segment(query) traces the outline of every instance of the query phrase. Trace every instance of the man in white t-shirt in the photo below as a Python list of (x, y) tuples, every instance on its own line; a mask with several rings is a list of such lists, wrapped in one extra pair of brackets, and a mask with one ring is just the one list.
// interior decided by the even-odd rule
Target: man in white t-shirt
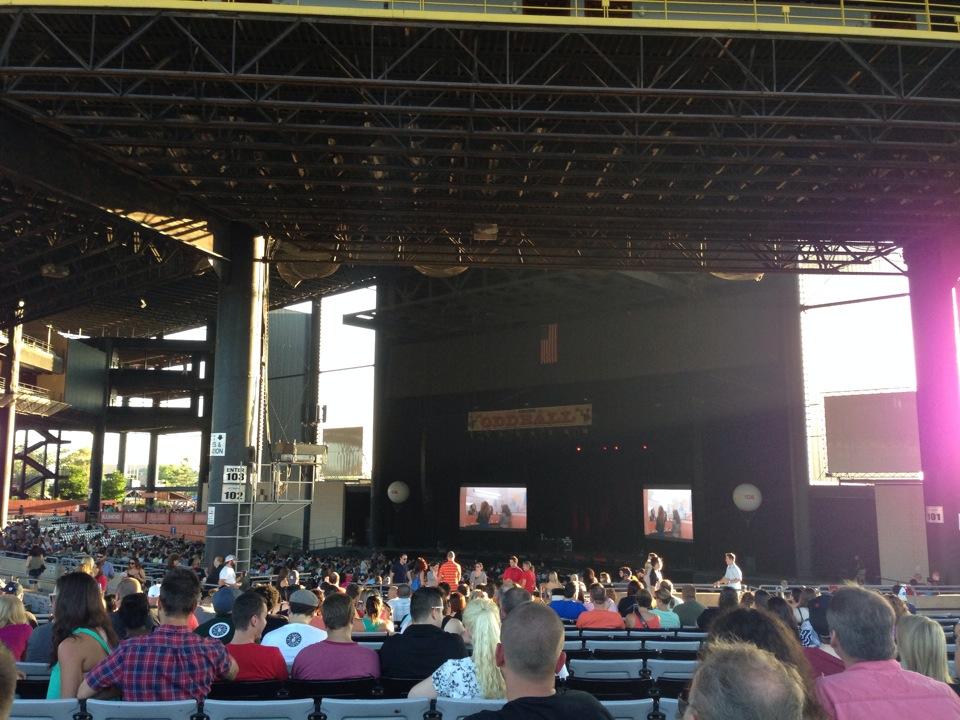
[(226, 557), (219, 575), (219, 585), (229, 587), (235, 588), (239, 586), (237, 580), (235, 568), (236, 557), (231, 554)]
[(261, 641), (261, 645), (276, 647), (280, 649), (285, 661), (288, 665), (292, 664), (300, 651), (308, 646), (327, 639), (327, 632), (310, 624), (311, 619), (317, 614), (319, 603), (318, 597), (308, 590), (299, 589), (291, 594), (289, 602), (290, 610), (288, 623), (264, 635)]
[(725, 560), (727, 567), (724, 577), (714, 583), (715, 588), (724, 585), (738, 591), (742, 589), (743, 576), (741, 570), (736, 564), (736, 557), (734, 553), (730, 552), (725, 553)]

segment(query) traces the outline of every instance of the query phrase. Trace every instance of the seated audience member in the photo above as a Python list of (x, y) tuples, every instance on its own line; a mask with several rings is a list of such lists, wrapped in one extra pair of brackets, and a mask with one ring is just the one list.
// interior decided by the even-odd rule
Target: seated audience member
[(784, 598), (778, 596), (776, 597), (771, 597), (767, 603), (767, 610), (782, 620), (784, 624), (797, 639), (800, 640), (799, 628), (796, 621), (795, 615), (791, 606)]
[(507, 590), (501, 594), (500, 605), (501, 621), (513, 610), (522, 604), (527, 603), (532, 601), (532, 595), (521, 587), (514, 587)]
[(651, 608), (653, 603), (652, 597), (649, 591), (645, 589), (641, 589), (637, 596), (637, 602), (633, 612), (625, 618), (625, 624), (627, 628), (644, 630), (653, 629), (660, 629), (660, 617), (652, 612)]
[(896, 641), (899, 652), (900, 663), (903, 668), (947, 684), (954, 683), (950, 675), (947, 657), (946, 639), (944, 631), (940, 624), (930, 618), (917, 615), (905, 615), (896, 621)]
[(380, 664), (376, 652), (352, 641), (352, 628), (356, 614), (353, 600), (348, 595), (337, 593), (326, 597), (321, 609), (327, 629), (327, 639), (303, 649), (297, 656), (291, 673), (293, 678), (305, 680), (332, 680), (380, 676)]
[(731, 587), (724, 587), (720, 589), (717, 607), (706, 608), (699, 616), (697, 622), (697, 626), (702, 630), (709, 631), (711, 623), (718, 614), (739, 607), (739, 592)]
[(596, 609), (586, 611), (577, 616), (576, 627), (580, 629), (624, 629), (626, 626), (623, 618), (615, 611), (608, 610), (605, 606), (606, 596), (603, 586), (599, 584), (594, 584), (589, 591), (591, 599)]
[(500, 620), (499, 611), (493, 600), (471, 600), (464, 612), (463, 622), (464, 628), (463, 639), (472, 645), (472, 653), (470, 657), (448, 660), (429, 677), (410, 690), (408, 697), (493, 698), (505, 698), (505, 684), (496, 660), (496, 650), (500, 640)]
[[(0, 591), (2, 594), (14, 596), (24, 603), (24, 590), (20, 582), (16, 580), (10, 580)], [(27, 621), (31, 628), (36, 628), (39, 624), (35, 616), (29, 607), (25, 603), (24, 608)]]
[(56, 614), (56, 595), (51, 593), (51, 617), (50, 621), (35, 628), (32, 632), (28, 641), (24, 662), (49, 663), (53, 649), (53, 631)]
[(393, 628), (392, 622), (388, 623), (382, 619), (383, 605), (383, 601), (379, 594), (373, 593), (366, 598), (365, 605), (365, 613), (362, 619), (363, 632), (392, 632)]
[(272, 585), (260, 585), (251, 589), (260, 595), (265, 601), (267, 608), (267, 616), (266, 627), (264, 631), (264, 635), (285, 625), (288, 623), (288, 619), (279, 614), (281, 607), (281, 598), (279, 590)]
[(627, 583), (626, 595), (619, 600), (617, 604), (617, 611), (623, 617), (625, 617), (633, 612), (635, 607), (637, 594), (642, 588), (642, 584), (637, 579), (630, 579)]
[(213, 608), (215, 612), (215, 616), (197, 627), (194, 632), (203, 637), (208, 637), (218, 640), (225, 645), (231, 643), (235, 629), (231, 615), (234, 602), (239, 595), (239, 591), (234, 587), (225, 585), (215, 592), (212, 599)]
[(12, 706), (15, 697), (18, 674), (13, 656), (7, 651), (5, 647), (0, 647), (0, 718), (10, 718)]
[(749, 609), (755, 607), (755, 598), (754, 593), (748, 591), (742, 593), (740, 600), (740, 607)]
[(126, 640), (108, 657), (87, 674), (78, 694), (78, 698), (88, 698), (99, 692), (112, 688), (120, 691), (124, 700), (135, 702), (151, 702), (196, 699), (207, 695), (213, 682), (218, 679), (234, 680), (238, 670), (237, 665), (222, 643), (198, 635), (188, 630), (188, 619), (194, 611), (199, 600), (201, 587), (197, 575), (189, 569), (177, 568), (168, 572), (162, 582), (158, 606), (161, 625), (150, 634)]
[(572, 582), (567, 582), (564, 586), (564, 594), (562, 600), (553, 600), (549, 603), (549, 607), (563, 620), (576, 620), (582, 613), (586, 611), (584, 605), (575, 599), (578, 593), (578, 587)]
[(682, 625), (681, 619), (671, 607), (678, 606), (676, 600), (672, 594), (673, 587), (671, 581), (664, 579), (660, 583), (655, 592), (656, 607), (651, 609), (651, 612), (660, 618), (660, 625), (662, 629), (679, 629)]
[(803, 681), (795, 668), (781, 662), (771, 653), (748, 643), (721, 641), (710, 647), (701, 661), (694, 677), (683, 717), (687, 720), (805, 720)]
[(279, 649), (272, 646), (257, 644), (265, 631), (267, 615), (267, 604), (259, 593), (249, 591), (240, 595), (234, 603), (231, 615), (234, 626), (234, 636), (232, 642), (225, 647), (238, 665), (237, 681), (286, 680), (288, 676), (285, 659)]
[(753, 606), (760, 609), (766, 609), (767, 604), (771, 596), (769, 592), (761, 588), (756, 591), (753, 595)]
[(464, 627), (462, 621), (463, 612), (465, 605), (465, 600), (463, 595), (458, 592), (451, 592), (448, 596), (444, 597), (444, 617), (441, 624), (441, 628), (446, 632), (461, 635), (463, 634)]
[(412, 592), (410, 585), (405, 583), (397, 586), (392, 586), (388, 592), (388, 599), (387, 604), (391, 607), (393, 618), (395, 628), (400, 628), (407, 619), (410, 613), (410, 604)]
[[(590, 611), (600, 609), (604, 609), (616, 613), (618, 605), (616, 600), (610, 597), (607, 587), (601, 582), (597, 583), (595, 582), (588, 589), (587, 596), (584, 603), (584, 607), (586, 611)], [(590, 591), (599, 584), (604, 591), (604, 597), (603, 602), (598, 603), (594, 601)]]
[(104, 605), (99, 585), (90, 574), (82, 572), (71, 572), (60, 576), (57, 581), (56, 592), (59, 599), (59, 610), (56, 615), (53, 639), (54, 650), (50, 657), (51, 673), (46, 699), (60, 699), (78, 697), (77, 693), (85, 674), (109, 656), (117, 641)]
[(380, 666), (383, 677), (412, 678), (422, 679), (429, 676), (447, 660), (467, 657), (467, 651), (460, 635), (444, 632), (440, 627), (443, 617), (443, 603), (439, 589), (432, 587), (422, 587), (412, 595), (411, 612), (412, 622), (403, 633), (386, 638), (380, 650)]
[(818, 697), (831, 720), (888, 719), (914, 717), (937, 718), (960, 718), (960, 699), (948, 685), (915, 672), (903, 669), (895, 659), (896, 651), (894, 632), (895, 617), (891, 607), (882, 596), (858, 586), (846, 586), (833, 593), (827, 615), (832, 645), (847, 667), (843, 673), (818, 678), (816, 684)]
[(9, 649), (16, 660), (21, 660), (25, 655), (28, 643), (33, 630), (28, 620), (22, 601), (12, 594), (2, 594), (0, 598), (0, 642)]
[[(124, 598), (136, 594), (142, 594), (143, 592), (141, 584), (136, 578), (126, 577), (119, 581), (117, 588), (117, 595), (118, 601), (122, 607)], [(115, 632), (120, 640), (126, 639), (127, 635), (127, 631), (122, 621), (119, 610), (110, 614), (110, 618)], [(149, 617), (147, 627), (151, 630), (157, 625), (152, 615), (148, 613)]]
[[(803, 647), (803, 652), (810, 664), (814, 680), (819, 677), (839, 673), (845, 671), (845, 665), (829, 642), (829, 627), (827, 623), (826, 615), (831, 597), (830, 595), (822, 595), (817, 598), (817, 608), (811, 607), (810, 621), (813, 628), (820, 638), (820, 646), (812, 647)], [(789, 628), (792, 634), (796, 632)]]
[(691, 584), (684, 584), (681, 589), (681, 594), (682, 602), (675, 607), (673, 611), (680, 619), (682, 627), (697, 627), (697, 620), (706, 608), (704, 605), (697, 601), (697, 595), (695, 587)]
[(151, 633), (156, 626), (153, 619), (147, 598), (144, 593), (135, 593), (124, 597), (117, 612), (117, 616), (120, 620), (119, 624), (123, 631), (123, 638), (137, 637)]
[(541, 594), (545, 596), (545, 599), (550, 599), (554, 595), (562, 595), (564, 586), (559, 580), (556, 571), (550, 571), (546, 582), (541, 584), (539, 589), (540, 589)]
[(502, 640), (496, 651), (496, 660), (501, 669), (505, 681), (507, 702), (500, 710), (480, 712), (470, 716), (467, 720), (612, 720), (612, 714), (590, 694), (574, 690), (559, 694), (555, 690), (556, 674), (564, 664), (566, 658), (563, 652), (564, 629), (556, 613), (541, 604), (529, 602), (521, 605), (508, 614), (502, 629)]
[(705, 654), (716, 644), (726, 642), (746, 642), (771, 653), (781, 662), (795, 669), (803, 684), (804, 694), (804, 720), (822, 720), (824, 716), (816, 696), (814, 686), (814, 677), (799, 641), (779, 619), (767, 611), (741, 607), (721, 614), (713, 621), (707, 643), (704, 647)]
[(325, 640), (328, 636), (326, 631), (317, 628), (311, 624), (311, 619), (316, 615), (319, 605), (319, 601), (316, 595), (309, 590), (299, 589), (290, 594), (288, 623), (264, 635), (260, 645), (275, 647), (280, 650), (287, 664), (292, 664), (300, 652), (306, 647)]

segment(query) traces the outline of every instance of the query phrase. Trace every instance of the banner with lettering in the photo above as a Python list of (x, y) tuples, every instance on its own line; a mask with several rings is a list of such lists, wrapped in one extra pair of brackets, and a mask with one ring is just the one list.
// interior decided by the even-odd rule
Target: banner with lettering
[(592, 425), (592, 404), (571, 405), (472, 412), (468, 413), (468, 431), (474, 432), (554, 428), (577, 427), (584, 427)]

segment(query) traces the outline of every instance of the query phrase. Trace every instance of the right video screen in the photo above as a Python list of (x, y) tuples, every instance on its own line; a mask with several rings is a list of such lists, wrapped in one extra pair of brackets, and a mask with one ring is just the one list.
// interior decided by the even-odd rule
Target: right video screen
[(692, 500), (692, 490), (688, 488), (656, 488), (652, 487), (643, 489), (644, 525), (644, 535), (651, 538), (681, 541), (693, 541), (694, 535)]

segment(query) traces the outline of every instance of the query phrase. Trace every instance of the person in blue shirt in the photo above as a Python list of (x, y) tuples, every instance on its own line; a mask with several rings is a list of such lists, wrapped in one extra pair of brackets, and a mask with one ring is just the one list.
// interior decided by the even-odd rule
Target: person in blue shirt
[(555, 611), (562, 620), (576, 620), (585, 610), (584, 605), (578, 601), (574, 599), (578, 589), (575, 583), (568, 581), (564, 587), (564, 599), (551, 601), (548, 606)]

